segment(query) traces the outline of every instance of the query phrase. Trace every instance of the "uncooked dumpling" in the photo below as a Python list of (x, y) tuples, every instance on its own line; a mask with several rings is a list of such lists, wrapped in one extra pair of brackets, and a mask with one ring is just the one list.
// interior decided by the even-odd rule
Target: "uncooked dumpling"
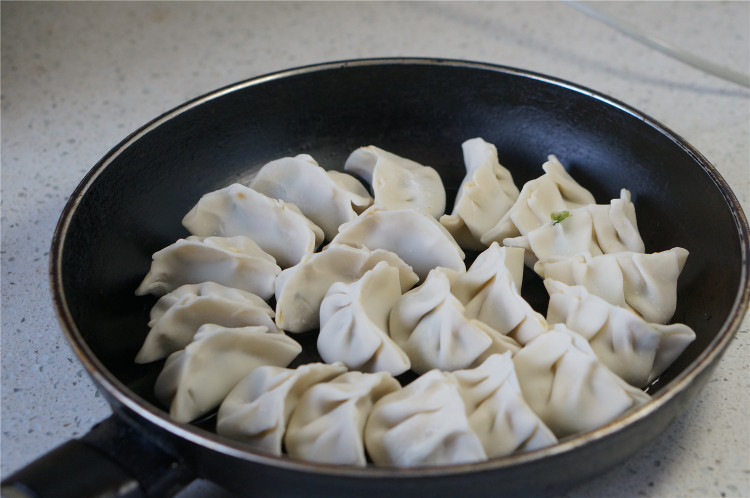
[(363, 439), (365, 424), (374, 403), (384, 396), (401, 388), (397, 380), (386, 372), (366, 373), (351, 371), (343, 374), (329, 381), (315, 384), (304, 393), (290, 419), (284, 441), (289, 456), (314, 462), (363, 466), (367, 463)]
[(462, 248), (470, 250), (483, 250), (487, 246), (481, 242), (482, 236), (498, 223), (519, 196), (519, 191), (514, 182), (511, 173), (499, 163), (496, 147), (480, 138), (475, 138), (463, 142), (462, 147), (466, 174), (459, 188), (451, 215), (443, 215), (439, 220), (453, 236)]
[(374, 201), (363, 185), (351, 175), (346, 175), (352, 180), (345, 180), (341, 178), (342, 173), (336, 172), (332, 174), (324, 169), (309, 155), (301, 154), (294, 157), (286, 157), (272, 161), (261, 167), (249, 184), (251, 188), (272, 198), (279, 199), (297, 206), (303, 214), (320, 227), (324, 232), (326, 239), (331, 240), (337, 233), (340, 225), (353, 219)]
[(420, 279), (424, 279), (431, 269), (441, 266), (458, 271), (465, 271), (464, 253), (450, 234), (436, 219), (422, 211), (414, 209), (390, 210), (383, 210), (376, 205), (368, 209), (356, 219), (341, 226), (338, 234), (331, 242), (364, 247), (372, 250), (383, 249), (394, 252), (405, 262), (411, 266)]
[(212, 281), (200, 284), (187, 284), (161, 297), (151, 309), (149, 325), (150, 330), (136, 358), (136, 363), (146, 363), (164, 358), (189, 344), (197, 331), (202, 325), (210, 323), (230, 327), (255, 326), (265, 326), (273, 333), (281, 333), (274, 321), (274, 311), (262, 298), (249, 292), (238, 289), (226, 287)]
[(320, 329), (317, 341), (317, 348), (323, 360), (329, 364), (341, 360), (349, 369), (369, 372), (386, 371), (398, 376), (410, 368), (410, 361), (405, 352), (390, 338), (388, 321), (391, 308), (401, 296), (399, 270), (385, 262), (380, 262), (373, 269), (368, 271), (358, 280), (351, 283), (337, 282), (331, 285), (322, 302), (320, 310)]
[(537, 260), (553, 257), (567, 257), (586, 252), (595, 256), (601, 254), (630, 251), (644, 253), (645, 247), (638, 230), (634, 206), (630, 199), (630, 191), (622, 189), (620, 198), (612, 200), (610, 205), (601, 205), (593, 204), (567, 211), (563, 214), (564, 218), (556, 220), (550, 219), (540, 226), (519, 237), (504, 239), (503, 244), (507, 246), (520, 247), (527, 249), (526, 259), (528, 266), (533, 268)]
[(630, 409), (641, 405), (650, 399), (649, 395), (628, 384), (605, 366), (598, 358), (585, 338), (569, 330), (559, 323), (528, 343), (512, 358), (524, 398), (532, 409), (559, 438), (595, 429), (612, 421)]
[(402, 293), (411, 288), (418, 280), (417, 274), (393, 252), (382, 250), (372, 250), (337, 244), (331, 244), (321, 251), (307, 256), (297, 265), (280, 272), (275, 284), (276, 308), (276, 322), (279, 327), (288, 332), (299, 333), (319, 328), (319, 313), (321, 303), (330, 286), (336, 282), (350, 283), (356, 281), (367, 271), (373, 268), (382, 260), (398, 268)]
[(446, 372), (432, 370), (417, 378), (403, 388), (381, 398), (374, 406), (365, 427), (365, 441), (368, 453), (375, 464), (402, 467), (414, 467), (466, 463), (482, 461), (487, 459), (482, 443), (471, 427), (457, 381)]
[(570, 285), (581, 285), (593, 294), (598, 296), (617, 306), (630, 307), (640, 314), (649, 323), (667, 323), (675, 312), (677, 297), (677, 282), (688, 255), (687, 249), (677, 247), (666, 251), (655, 253), (644, 253), (625, 252), (593, 256), (586, 253), (566, 258), (548, 258), (538, 261), (534, 267), (535, 272), (544, 278), (549, 278)]
[(294, 369), (275, 366), (262, 366), (257, 368), (239, 382), (226, 397), (220, 406), (217, 417), (217, 433), (248, 445), (256, 450), (277, 455), (282, 455), (282, 444), (288, 422), (291, 415), (305, 391), (317, 383), (327, 381), (346, 372), (346, 367), (341, 363), (330, 364), (320, 363), (303, 364)]
[(431, 168), (371, 145), (360, 148), (351, 153), (344, 166), (345, 170), (358, 175), (372, 187), (375, 204), (383, 209), (396, 210), (415, 208), (424, 210), (436, 219), (445, 213), (446, 194), (442, 181), (437, 171)]
[(228, 237), (240, 235), (251, 238), (259, 247), (274, 257), (278, 265), (284, 268), (297, 264), (304, 256), (312, 252), (322, 243), (324, 235), (322, 229), (305, 216), (295, 205), (271, 198), (243, 185), (235, 184), (204, 195), (183, 219), (182, 223), (193, 235), (204, 236), (221, 236)]
[(508, 351), (515, 352), (521, 347), (513, 339), (498, 332), (483, 322), (466, 316), (464, 306), (451, 292), (451, 284), (457, 276), (455, 272), (442, 268), (435, 268), (420, 286), (404, 294), (393, 306), (390, 317), (390, 333), (392, 338), (409, 356), (414, 372), (424, 373), (432, 369), (455, 370), (477, 366), (489, 355)]
[(499, 222), (482, 236), (481, 242), (488, 246), (493, 240), (501, 243), (504, 239), (523, 235), (547, 222), (550, 218), (551, 213), (569, 210), (595, 203), (595, 199), (591, 193), (580, 185), (567, 173), (562, 165), (554, 155), (550, 155), (542, 167), (546, 174), (524, 184), (516, 201)]
[(230, 328), (208, 324), (201, 327), (190, 344), (169, 356), (155, 384), (155, 396), (165, 405), (170, 406), (170, 416), (180, 422), (189, 422), (217, 407), (234, 386), (256, 368), (264, 365), (287, 366), (301, 351), (301, 345), (284, 334), (270, 333), (266, 327), (260, 326)]
[(472, 430), (482, 443), (488, 458), (505, 456), (514, 453), (534, 450), (557, 443), (557, 439), (551, 431), (532, 410), (523, 398), (514, 367), (510, 352), (489, 356), (479, 367), (452, 372), (458, 383)]
[(656, 378), (670, 365), (695, 338), (695, 332), (687, 326), (682, 324), (665, 325), (648, 323), (640, 316), (631, 310), (613, 305), (601, 298), (590, 293), (583, 286), (569, 286), (557, 281), (545, 279), (544, 283), (550, 295), (547, 319), (550, 324), (563, 323), (571, 330), (578, 333), (587, 339), (600, 360), (611, 370), (632, 385), (639, 387), (643, 387)]
[(190, 236), (154, 253), (150, 270), (136, 291), (136, 295), (152, 294), (160, 296), (172, 291), (183, 285), (207, 282), (213, 282), (251, 292), (266, 300), (274, 295), (274, 280), (281, 270), (273, 257), (258, 247), (253, 240), (243, 236), (227, 237), (206, 237)]
[(542, 315), (536, 312), (520, 294), (523, 272), (523, 258), (524, 252), (521, 248), (501, 247), (494, 241), (488, 248), (479, 255), (466, 273), (458, 274), (451, 284), (451, 291), (465, 307), (465, 316), (479, 320), (498, 332), (510, 337), (522, 345), (547, 330), (547, 324)]

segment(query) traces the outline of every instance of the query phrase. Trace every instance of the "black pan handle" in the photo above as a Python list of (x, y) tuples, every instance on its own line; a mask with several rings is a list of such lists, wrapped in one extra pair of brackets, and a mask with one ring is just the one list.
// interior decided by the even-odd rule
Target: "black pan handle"
[(146, 497), (171, 497), (196, 478), (194, 470), (173, 451), (125, 419), (124, 415), (116, 413), (95, 426), (89, 433), (81, 438), (67, 441), (2, 481), (2, 498), (83, 498), (108, 497), (135, 498)]

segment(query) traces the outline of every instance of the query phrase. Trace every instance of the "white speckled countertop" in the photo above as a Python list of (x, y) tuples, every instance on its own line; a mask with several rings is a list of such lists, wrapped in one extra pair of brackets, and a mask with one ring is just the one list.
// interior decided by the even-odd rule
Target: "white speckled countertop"
[[(62, 336), (53, 311), (47, 282), (48, 252), (54, 227), (68, 195), (97, 160), (129, 133), (161, 113), (193, 97), (234, 82), (276, 70), (323, 61), (376, 56), (428, 56), (492, 62), (541, 72), (598, 90), (643, 111), (681, 135), (712, 162), (734, 190), (746, 212), (750, 212), (750, 90), (703, 73), (652, 50), (561, 3), (535, 2), (308, 2), (164, 3), (54, 2), (3, 2), (2, 11), (2, 471), (4, 476), (62, 442), (81, 435), (110, 412)], [(694, 404), (663, 435), (618, 468), (569, 492), (569, 497), (646, 496), (663, 497), (750, 496), (750, 381), (748, 323), (747, 318), (709, 383)], [(620, 2), (595, 5), (690, 51), (747, 74), (750, 70), (750, 2)], [(228, 496), (215, 485), (198, 480), (179, 496)]]

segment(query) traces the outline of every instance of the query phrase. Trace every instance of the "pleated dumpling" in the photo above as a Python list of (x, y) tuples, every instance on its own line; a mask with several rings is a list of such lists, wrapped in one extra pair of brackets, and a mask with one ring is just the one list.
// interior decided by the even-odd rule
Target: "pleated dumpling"
[(264, 326), (274, 333), (281, 333), (274, 321), (274, 311), (261, 297), (240, 289), (231, 288), (212, 282), (207, 282), (200, 284), (189, 284), (182, 286), (160, 298), (151, 310), (149, 324), (150, 330), (136, 358), (136, 363), (147, 363), (161, 359), (178, 350), (183, 348), (192, 341), (195, 334), (202, 325), (210, 323), (230, 327), (255, 326)]
[(585, 252), (595, 255), (627, 251), (643, 253), (646, 249), (638, 230), (635, 211), (629, 191), (622, 188), (620, 198), (612, 200), (609, 205), (592, 204), (560, 213), (551, 213), (551, 217), (557, 216), (557, 219), (550, 219), (540, 226), (519, 237), (504, 239), (503, 245), (525, 248), (527, 252), (526, 257), (527, 264), (531, 267), (540, 259), (571, 256)]
[(550, 295), (547, 319), (550, 324), (561, 323), (571, 330), (586, 338), (599, 359), (611, 370), (633, 386), (643, 387), (656, 378), (673, 362), (696, 337), (695, 332), (688, 325), (678, 324), (665, 325), (648, 323), (639, 315), (628, 309), (613, 305), (601, 298), (590, 293), (583, 286), (569, 286), (557, 281), (545, 279), (544, 283)]
[(486, 460), (487, 456), (479, 436), (473, 431), (466, 411), (458, 382), (449, 373), (431, 369), (401, 389), (381, 398), (372, 409), (365, 428), (365, 440), (367, 451), (375, 464), (402, 467), (416, 467), (476, 462)]
[(274, 280), (281, 270), (273, 257), (261, 249), (253, 240), (243, 236), (227, 237), (207, 237), (189, 236), (170, 245), (154, 254), (150, 270), (136, 291), (136, 295), (152, 294), (160, 296), (172, 291), (183, 285), (207, 282), (214, 282), (227, 286), (245, 290), (255, 294), (266, 300), (274, 295)]
[(547, 324), (542, 315), (535, 311), (527, 301), (520, 294), (523, 275), (524, 250), (519, 248), (503, 247), (494, 242), (486, 250), (479, 254), (466, 273), (458, 274), (451, 284), (451, 291), (465, 307), (465, 316), (479, 320), (498, 332), (510, 337), (522, 345), (547, 330)]
[(189, 422), (216, 408), (239, 381), (251, 373), (254, 369), (264, 365), (287, 366), (301, 351), (301, 346), (285, 334), (269, 333), (268, 327), (258, 326), (228, 328), (213, 324), (208, 324), (201, 327), (190, 344), (169, 356), (155, 384), (155, 395), (160, 402), (170, 407), (170, 416), (180, 422)]
[(341, 226), (338, 234), (331, 242), (364, 247), (372, 250), (383, 249), (394, 252), (405, 262), (411, 266), (420, 279), (424, 279), (431, 269), (441, 266), (458, 271), (465, 271), (464, 252), (445, 228), (436, 219), (422, 211), (414, 209), (384, 210), (375, 205), (367, 210), (356, 219)]
[(232, 389), (221, 404), (217, 417), (217, 433), (248, 445), (255, 450), (281, 456), (283, 440), (289, 419), (304, 392), (312, 386), (320, 382), (325, 382), (346, 372), (346, 367), (341, 363), (330, 364), (320, 363), (303, 364), (294, 369), (276, 366), (262, 366), (255, 369)]
[(632, 408), (638, 407), (650, 399), (649, 395), (627, 383), (606, 367), (598, 358), (585, 338), (569, 330), (559, 323), (528, 343), (512, 357), (523, 396), (532, 409), (559, 438), (597, 428), (610, 422)]
[(488, 458), (500, 457), (520, 452), (530, 451), (552, 445), (557, 443), (557, 438), (528, 405), (522, 395), (510, 352), (492, 355), (476, 368), (456, 371), (452, 373), (458, 382), (471, 428), (482, 443)]
[(388, 321), (391, 309), (395, 303), (401, 296), (399, 270), (385, 262), (380, 262), (373, 269), (368, 271), (358, 280), (351, 283), (337, 282), (331, 285), (322, 302), (320, 310), (320, 329), (317, 341), (317, 349), (324, 362), (331, 363), (341, 360), (349, 369), (369, 372), (386, 371), (398, 376), (410, 368), (410, 361), (405, 352), (390, 338)]
[(542, 167), (545, 173), (541, 176), (524, 184), (516, 201), (500, 220), (481, 237), (482, 244), (489, 245), (493, 240), (502, 243), (504, 239), (523, 235), (547, 222), (550, 218), (551, 213), (569, 210), (595, 203), (594, 196), (571, 177), (554, 155), (550, 155)]
[(677, 282), (688, 255), (688, 250), (677, 247), (669, 250), (655, 253), (644, 253), (624, 252), (594, 256), (584, 253), (572, 257), (548, 258), (538, 261), (534, 267), (535, 272), (544, 278), (549, 278), (570, 285), (581, 285), (591, 293), (600, 297), (617, 306), (630, 307), (642, 316), (647, 322), (664, 324), (668, 322), (675, 312), (677, 300)]
[(324, 237), (323, 230), (305, 216), (296, 206), (277, 199), (273, 199), (241, 184), (233, 184), (222, 189), (205, 194), (183, 219), (182, 224), (195, 236), (221, 236), (228, 237), (240, 235), (251, 238), (261, 249), (273, 256), (280, 267), (285, 268), (295, 265), (306, 255), (313, 252), (322, 242)]
[(364, 467), (367, 463), (363, 438), (365, 424), (373, 405), (382, 397), (401, 388), (397, 380), (387, 372), (367, 373), (352, 371), (343, 374), (329, 381), (315, 384), (303, 394), (289, 421), (284, 441), (287, 452), (290, 456), (320, 463), (356, 465)]
[(436, 219), (445, 213), (446, 197), (445, 188), (439, 175), (435, 169), (397, 155), (371, 145), (357, 149), (351, 153), (345, 163), (345, 170), (358, 175), (372, 187), (375, 204), (386, 210), (399, 210), (415, 208), (424, 210)]
[(331, 244), (321, 251), (307, 256), (297, 265), (282, 271), (275, 281), (276, 313), (276, 324), (286, 332), (299, 333), (319, 328), (319, 315), (321, 303), (330, 286), (336, 282), (350, 283), (357, 280), (367, 271), (375, 267), (379, 262), (384, 261), (398, 269), (402, 293), (411, 288), (418, 280), (417, 274), (393, 252), (382, 250), (372, 250), (337, 244)]
[(511, 173), (499, 163), (496, 147), (480, 138), (474, 138), (463, 142), (462, 147), (466, 174), (459, 188), (451, 214), (442, 216), (440, 220), (463, 249), (480, 251), (487, 247), (481, 241), (482, 236), (498, 223), (519, 196), (519, 191), (513, 180)]
[[(340, 225), (353, 219), (372, 204), (373, 200), (365, 187), (353, 176), (337, 172), (326, 171), (309, 155), (301, 154), (296, 156), (281, 158), (270, 162), (261, 167), (249, 184), (251, 188), (272, 198), (279, 199), (297, 206), (302, 213), (322, 229), (326, 239), (331, 240), (336, 234)], [(345, 180), (340, 177), (347, 176), (350, 178)]]
[(389, 321), (391, 338), (409, 355), (414, 372), (424, 373), (432, 369), (451, 370), (470, 368), (479, 365), (489, 354), (517, 351), (520, 347), (515, 340), (498, 332), (483, 322), (466, 316), (464, 306), (451, 292), (451, 283), (455, 280), (457, 273), (444, 268), (437, 268), (430, 272), (426, 280), (418, 287), (404, 294), (392, 308)]

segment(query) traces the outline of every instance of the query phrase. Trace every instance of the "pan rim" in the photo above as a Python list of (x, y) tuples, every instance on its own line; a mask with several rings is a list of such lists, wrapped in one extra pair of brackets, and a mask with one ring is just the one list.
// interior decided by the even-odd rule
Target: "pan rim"
[[(87, 172), (70, 197), (61, 214), (53, 236), (50, 254), (50, 284), (55, 311), (64, 334), (71, 347), (96, 384), (119, 404), (151, 424), (189, 442), (234, 458), (296, 471), (355, 478), (419, 478), (474, 473), (513, 467), (572, 451), (593, 441), (609, 437), (651, 414), (686, 390), (693, 381), (722, 355), (739, 328), (750, 303), (750, 232), (747, 219), (734, 193), (721, 175), (709, 161), (676, 133), (645, 114), (615, 99), (580, 85), (550, 76), (517, 68), (482, 62), (443, 58), (383, 57), (382, 58), (352, 59), (312, 64), (265, 74), (228, 85), (192, 99), (169, 110), (137, 129), (115, 146)], [(716, 185), (731, 212), (739, 237), (742, 260), (740, 287), (727, 318), (712, 341), (682, 372), (655, 394), (648, 403), (595, 430), (569, 437), (555, 445), (534, 451), (467, 464), (402, 469), (376, 466), (359, 467), (321, 464), (254, 452), (204, 429), (171, 420), (167, 413), (137, 396), (104, 366), (89, 347), (77, 327), (69, 310), (63, 287), (62, 257), (68, 228), (82, 198), (103, 171), (124, 151), (143, 136), (171, 119), (196, 107), (231, 93), (284, 78), (350, 67), (388, 65), (448, 66), (491, 71), (527, 78), (565, 88), (588, 96), (636, 117), (669, 139), (690, 155)]]

